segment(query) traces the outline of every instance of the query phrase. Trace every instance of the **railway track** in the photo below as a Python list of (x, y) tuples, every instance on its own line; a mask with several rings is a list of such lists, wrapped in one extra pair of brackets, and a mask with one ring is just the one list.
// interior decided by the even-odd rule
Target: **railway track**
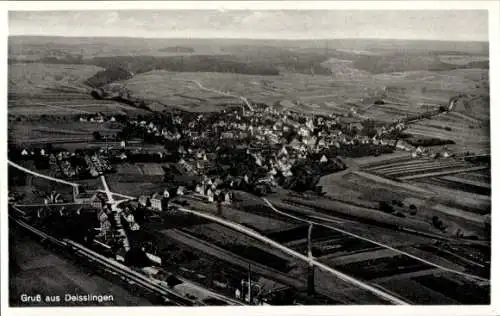
[[(61, 249), (64, 249), (79, 257), (84, 259), (89, 262), (95, 264), (100, 268), (116, 276), (118, 276), (132, 284), (136, 285), (149, 292), (153, 293), (157, 296), (162, 298), (164, 301), (177, 306), (199, 306), (208, 305), (201, 301), (188, 298), (164, 286), (162, 281), (150, 278), (116, 261), (106, 257), (75, 242), (71, 240), (67, 239), (60, 240), (48, 234), (9, 214), (9, 219), (21, 227), (22, 227), (43, 240), (47, 241)], [(230, 299), (215, 293), (210, 293), (212, 298), (217, 299), (230, 305), (245, 305), (238, 301)], [(13, 209), (22, 215), (26, 215), (24, 211), (20, 210), (13, 206)], [(186, 282), (186, 280), (180, 280)]]

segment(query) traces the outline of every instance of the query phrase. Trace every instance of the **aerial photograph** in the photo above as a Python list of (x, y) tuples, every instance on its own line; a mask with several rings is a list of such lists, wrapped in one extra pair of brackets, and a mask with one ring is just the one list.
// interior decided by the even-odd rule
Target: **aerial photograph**
[(491, 235), (490, 77), (488, 10), (389, 10), (205, 9), (16, 11), (8, 11), (7, 101), (8, 107), (8, 262), (8, 302), (10, 307), (77, 306), (431, 305), (490, 305)]

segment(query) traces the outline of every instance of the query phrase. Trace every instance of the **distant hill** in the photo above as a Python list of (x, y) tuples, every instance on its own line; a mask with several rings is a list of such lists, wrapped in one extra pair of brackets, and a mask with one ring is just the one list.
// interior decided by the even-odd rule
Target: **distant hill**
[(158, 50), (158, 51), (170, 53), (194, 53), (195, 51), (196, 50), (190, 47), (179, 46), (175, 46), (173, 47), (167, 47), (159, 49)]
[(146, 56), (123, 56), (101, 57), (94, 58), (86, 61), (87, 64), (98, 65), (106, 69), (118, 67), (129, 71), (135, 74), (147, 72), (153, 70), (165, 70), (181, 72), (222, 72), (261, 75), (279, 75), (279, 71), (266, 63), (250, 63), (238, 60), (230, 56), (206, 55), (191, 55), (189, 56), (172, 56), (168, 57)]
[[(164, 70), (182, 72), (215, 72), (260, 75), (277, 75), (285, 73), (297, 73), (317, 75), (332, 75), (332, 67), (325, 66), (324, 62), (333, 58), (352, 61), (352, 68), (373, 73), (383, 73), (418, 70), (428, 70), (435, 71), (468, 68), (489, 68), (488, 61), (477, 61), (462, 65), (457, 65), (444, 62), (438, 58), (438, 54), (467, 55), (476, 55), (488, 56), (489, 43), (483, 42), (457, 42), (414, 40), (336, 39), (284, 40), (226, 39), (158, 39), (95, 37), (84, 38), (62, 37), (10, 36), (9, 41), (9, 63), (30, 62), (80, 64), (94, 65), (108, 69), (120, 68), (134, 74), (147, 72), (153, 70)], [(100, 84), (102, 80), (95, 77), (93, 80)], [(54, 56), (54, 50), (59, 54)]]
[(317, 48), (323, 50), (327, 47), (334, 49), (338, 48), (364, 50), (397, 51), (456, 51), (477, 54), (488, 55), (489, 47), (488, 42), (462, 41), (464, 42), (450, 41), (420, 40), (388, 39), (360, 39), (356, 38), (346, 39), (318, 39), (296, 40), (270, 39), (242, 39), (226, 38), (221, 39), (177, 38), (153, 38), (149, 39), (128, 37), (67, 37), (45, 36), (9, 36), (9, 48), (32, 45), (40, 47), (47, 44), (79, 49), (100, 46), (111, 46), (116, 48), (131, 47), (136, 48), (148, 46), (154, 49), (159, 49), (172, 46), (190, 47), (198, 51), (199, 47), (214, 46), (224, 47), (229, 46), (240, 46), (244, 45), (255, 46), (269, 46), (281, 48)]
[(395, 53), (383, 55), (362, 55), (356, 58), (353, 63), (353, 67), (362, 70), (367, 71), (374, 74), (381, 73), (412, 71), (423, 70), (436, 71), (473, 68), (489, 69), (489, 61), (472, 62), (461, 65), (445, 63), (440, 60), (435, 52), (432, 53)]

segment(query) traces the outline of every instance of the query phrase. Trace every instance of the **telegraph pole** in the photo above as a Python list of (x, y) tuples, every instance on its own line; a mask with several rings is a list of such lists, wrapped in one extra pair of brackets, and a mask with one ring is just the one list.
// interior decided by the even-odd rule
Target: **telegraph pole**
[(308, 237), (308, 257), (309, 261), (308, 274), (308, 279), (307, 290), (309, 295), (314, 295), (315, 291), (314, 279), (315, 281), (314, 268), (312, 250), (312, 232), (313, 224), (309, 222)]
[(252, 296), (251, 292), (252, 288), (251, 283), (251, 266), (249, 263), (248, 272), (248, 302), (251, 303)]

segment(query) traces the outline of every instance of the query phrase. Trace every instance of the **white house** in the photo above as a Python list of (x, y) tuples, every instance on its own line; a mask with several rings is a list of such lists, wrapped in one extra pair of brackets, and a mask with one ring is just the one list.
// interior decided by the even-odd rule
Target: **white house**
[(287, 170), (283, 172), (283, 176), (288, 177), (294, 176), (293, 175), (293, 173), (289, 170), (291, 169), (287, 169)]
[(168, 190), (165, 189), (163, 193), (163, 198), (170, 198), (170, 194)]
[(280, 156), (288, 156), (288, 152), (285, 147), (282, 147), (278, 154), (278, 158)]
[(209, 188), (208, 190), (207, 188), (206, 195), (207, 197), (209, 202), (214, 202), (214, 194), (211, 188)]
[(151, 204), (151, 208), (161, 211), (162, 209), (162, 197), (160, 194), (156, 193), (154, 193), (150, 200)]
[(199, 194), (202, 194), (203, 193), (203, 189), (201, 185), (199, 184), (197, 184), (195, 188), (195, 192)]
[(224, 195), (224, 203), (226, 204), (230, 204), (231, 202), (231, 196), (229, 192), (226, 192)]
[(185, 187), (184, 186), (180, 186), (177, 188), (176, 195), (179, 196), (183, 196), (185, 191)]

